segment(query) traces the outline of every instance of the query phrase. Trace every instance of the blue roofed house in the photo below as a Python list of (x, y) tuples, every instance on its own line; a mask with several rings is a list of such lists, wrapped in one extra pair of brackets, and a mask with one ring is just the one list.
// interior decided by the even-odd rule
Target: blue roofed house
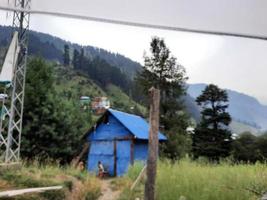
[[(127, 172), (128, 167), (136, 161), (146, 161), (148, 152), (149, 124), (141, 116), (134, 115), (111, 109), (108, 109), (104, 114), (98, 121), (95, 127), (91, 128), (88, 133), (88, 138), (90, 145), (88, 156), (88, 160), (87, 167), (89, 171), (98, 171), (97, 167), (98, 161), (101, 161), (111, 176), (120, 176)], [(162, 141), (166, 140), (166, 138), (163, 134), (159, 133), (159, 140)]]

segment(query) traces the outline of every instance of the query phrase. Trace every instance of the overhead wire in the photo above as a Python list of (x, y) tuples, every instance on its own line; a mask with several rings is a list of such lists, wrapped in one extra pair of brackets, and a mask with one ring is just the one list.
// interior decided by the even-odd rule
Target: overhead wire
[(30, 10), (19, 8), (10, 7), (4, 6), (0, 6), (0, 10), (15, 11), (24, 12), (32, 14), (46, 15), (53, 16), (68, 18), (75, 19), (87, 20), (97, 22), (113, 24), (130, 26), (155, 29), (173, 31), (184, 32), (195, 33), (212, 35), (227, 36), (243, 38), (262, 40), (267, 40), (267, 36), (263, 35), (255, 35), (251, 34), (235, 33), (230, 32), (214, 31), (205, 30), (186, 28), (173, 26), (169, 26), (152, 24), (136, 22), (118, 20), (112, 19), (95, 17), (72, 14), (60, 12), (45, 11), (39, 10), (34, 10), (30, 9)]

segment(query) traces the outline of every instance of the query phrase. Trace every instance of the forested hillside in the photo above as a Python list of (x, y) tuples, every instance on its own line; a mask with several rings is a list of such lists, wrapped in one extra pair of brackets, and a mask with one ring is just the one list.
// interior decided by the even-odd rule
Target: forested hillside
[[(109, 85), (109, 84), (113, 84), (119, 87), (128, 94), (132, 93), (131, 89), (132, 87), (132, 80), (136, 72), (141, 68), (140, 64), (129, 59), (119, 54), (111, 53), (105, 50), (98, 48), (90, 46), (82, 46), (77, 44), (73, 44), (56, 37), (50, 35), (32, 31), (29, 31), (29, 56), (40, 56), (48, 60), (53, 61), (59, 64), (63, 64), (63, 56), (64, 46), (68, 45), (69, 49), (70, 59), (73, 62), (69, 64), (72, 65), (76, 71), (78, 70), (86, 74), (93, 80), (101, 87), (105, 87)], [(7, 46), (11, 38), (12, 28), (0, 26), (0, 46)], [(1, 48), (0, 51), (1, 54)]]
[(108, 97), (111, 101), (111, 105), (112, 107), (126, 112), (138, 114), (142, 115), (146, 115), (146, 108), (143, 106), (137, 103), (120, 89), (120, 88), (111, 83), (104, 87), (99, 87), (99, 85), (94, 82), (88, 75), (77, 72), (72, 69), (69, 69), (61, 65), (57, 65), (55, 69), (56, 75), (56, 89), (62, 98), (68, 101), (70, 99), (78, 101), (80, 96), (88, 96), (92, 98), (100, 96), (104, 96)]
[[(110, 64), (105, 60), (100, 58), (98, 56), (92, 59), (89, 59), (88, 56), (84, 55), (83, 51), (80, 52), (75, 49), (74, 51), (72, 63), (73, 69), (87, 75), (99, 85), (100, 87), (105, 88), (110, 84), (113, 84), (121, 88), (125, 93), (129, 94), (133, 85), (133, 81), (124, 73), (118, 68), (117, 67)], [(70, 63), (69, 63), (64, 67), (69, 68), (70, 67)]]
[[(122, 55), (117, 53), (113, 53), (100, 48), (95, 47), (91, 46), (83, 46), (69, 42), (53, 36), (46, 34), (34, 31), (29, 31), (29, 55), (42, 55), (44, 58), (62, 63), (62, 55), (65, 43), (69, 45), (71, 50), (77, 49), (79, 52), (83, 47), (84, 51), (84, 55), (91, 59), (98, 57), (106, 61), (110, 65), (114, 66), (118, 68), (123, 72), (127, 72), (127, 75), (132, 78), (135, 74), (137, 70), (141, 69), (141, 65)], [(12, 28), (4, 26), (0, 26), (0, 46), (6, 46), (11, 38)]]
[[(52, 61), (58, 64), (58, 66), (63, 65), (64, 46), (69, 46), (69, 66), (65, 66), (69, 71), (87, 77), (96, 87), (105, 92), (105, 95), (108, 95), (108, 89), (116, 87), (121, 92), (131, 99), (141, 102), (140, 91), (134, 87), (133, 76), (134, 78), (136, 72), (141, 69), (141, 65), (119, 54), (109, 52), (105, 50), (90, 46), (83, 46), (71, 43), (50, 35), (32, 31), (30, 31), (29, 38), (29, 54), (32, 56), (39, 56), (43, 57), (47, 60)], [(266, 107), (259, 104), (259, 102), (251, 97), (240, 93), (228, 90), (230, 101), (230, 105), (229, 109), (230, 113), (233, 117), (234, 121), (231, 126), (234, 132), (240, 133), (247, 130), (256, 133), (262, 128), (266, 128), (266, 120), (267, 116)], [(198, 122), (200, 119), (200, 112), (195, 102), (195, 97), (200, 94), (205, 85), (199, 84), (201, 85), (190, 85), (188, 89), (188, 94), (183, 98), (188, 114)], [(0, 26), (0, 64), (3, 59), (5, 51), (4, 47), (7, 47), (9, 41), (11, 38), (12, 27), (8, 27)], [(122, 105), (124, 103), (116, 103), (121, 99), (117, 98), (113, 105), (116, 104)]]

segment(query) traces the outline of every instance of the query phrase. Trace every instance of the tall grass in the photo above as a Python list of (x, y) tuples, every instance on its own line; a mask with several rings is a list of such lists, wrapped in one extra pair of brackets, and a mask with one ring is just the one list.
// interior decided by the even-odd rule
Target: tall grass
[(258, 199), (267, 189), (267, 166), (263, 164), (247, 165), (233, 165), (226, 163), (216, 164), (209, 164), (193, 162), (186, 160), (185, 160), (172, 164), (169, 161), (159, 162), (157, 177), (157, 183), (156, 187), (157, 195), (157, 199), (162, 200), (177, 200), (183, 196), (188, 200), (249, 200)]
[[(255, 200), (260, 198), (263, 193), (267, 191), (267, 165), (258, 163), (254, 165), (242, 164), (232, 164), (229, 162), (223, 162), (219, 164), (211, 164), (207, 162), (198, 162), (187, 160), (183, 160), (178, 162), (172, 163), (166, 160), (164, 161), (159, 161), (157, 170), (156, 193), (157, 200), (177, 200), (181, 199), (192, 200)], [(141, 199), (143, 198), (144, 181), (142, 181), (137, 187), (134, 192), (130, 191), (129, 188), (125, 188), (120, 199), (126, 200), (133, 200), (137, 197)], [(126, 178), (131, 177), (132, 182), (141, 169), (140, 165), (131, 167)]]
[(98, 179), (90, 174), (86, 171), (81, 171), (72, 167), (68, 166), (63, 167), (55, 163), (49, 163), (41, 164), (37, 161), (29, 163), (25, 163), (18, 168), (14, 169), (10, 169), (0, 168), (0, 191), (15, 189), (29, 188), (34, 187), (42, 187), (60, 185), (64, 186), (62, 190), (50, 191), (38, 194), (17, 196), (17, 197), (11, 199), (18, 199), (31, 200), (35, 199), (50, 200), (61, 200), (65, 199), (86, 200), (97, 200), (101, 193), (100, 188), (100, 183)]
[(136, 179), (139, 175), (144, 166), (144, 163), (142, 162), (135, 162), (134, 165), (130, 166), (126, 175), (126, 176), (132, 180), (133, 181), (137, 180)]
[(136, 163), (132, 166), (130, 166), (127, 173), (124, 177), (115, 179), (114, 183), (115, 189), (120, 190), (122, 191), (120, 196), (119, 200), (134, 200), (139, 198), (143, 196), (144, 189), (143, 185), (144, 183), (144, 179), (141, 179), (139, 183), (140, 184), (137, 184), (133, 191), (131, 190), (130, 189), (130, 188), (140, 173), (144, 166), (144, 164), (140, 162), (134, 162)]

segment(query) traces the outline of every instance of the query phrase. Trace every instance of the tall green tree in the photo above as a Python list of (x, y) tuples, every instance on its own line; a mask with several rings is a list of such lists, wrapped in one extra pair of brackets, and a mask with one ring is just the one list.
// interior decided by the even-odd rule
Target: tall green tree
[(160, 123), (164, 133), (168, 136), (168, 140), (162, 147), (164, 155), (165, 155), (172, 159), (177, 159), (184, 155), (188, 150), (191, 145), (190, 140), (186, 132), (186, 128), (188, 127), (188, 117), (184, 111), (184, 107), (181, 98), (185, 93), (186, 91), (185, 83), (187, 79), (184, 67), (177, 63), (177, 59), (171, 55), (170, 51), (163, 40), (155, 36), (150, 43), (150, 49), (151, 55), (146, 55), (144, 58), (145, 64), (141, 72), (137, 73), (136, 82), (142, 90), (144, 94), (148, 94), (149, 88), (153, 86), (159, 89), (161, 94), (160, 107)]
[(218, 160), (222, 157), (226, 157), (229, 156), (231, 149), (231, 141), (232, 143), (231, 133), (228, 127), (231, 121), (231, 118), (229, 114), (226, 110), (228, 107), (228, 96), (226, 90), (221, 90), (217, 85), (209, 84), (204, 90), (201, 95), (197, 97), (196, 101), (198, 105), (202, 107), (201, 116), (202, 114), (201, 121), (198, 125), (193, 136), (193, 153), (195, 157), (203, 156), (208, 158), (212, 160)]
[(80, 54), (78, 50), (76, 49), (74, 49), (73, 54), (72, 64), (74, 69), (78, 69), (79, 67), (79, 62)]
[(24, 114), (23, 123), (23, 129), (21, 151), (22, 157), (29, 159), (33, 159), (37, 157), (43, 160), (48, 159), (46, 158), (56, 159), (63, 162), (69, 162), (73, 157), (81, 143), (81, 138), (84, 134), (83, 129), (85, 119), (90, 121), (90, 117), (86, 117), (80, 112), (80, 108), (78, 102), (65, 101), (59, 96), (54, 88), (55, 76), (54, 67), (40, 58), (35, 58), (29, 61), (26, 81)]
[(81, 49), (78, 60), (78, 69), (82, 69), (87, 66), (85, 66), (85, 61), (86, 57), (85, 59), (85, 53), (84, 48), (81, 48)]
[(70, 64), (70, 50), (69, 45), (65, 44), (64, 47), (64, 51), (63, 58), (64, 66), (69, 66)]

